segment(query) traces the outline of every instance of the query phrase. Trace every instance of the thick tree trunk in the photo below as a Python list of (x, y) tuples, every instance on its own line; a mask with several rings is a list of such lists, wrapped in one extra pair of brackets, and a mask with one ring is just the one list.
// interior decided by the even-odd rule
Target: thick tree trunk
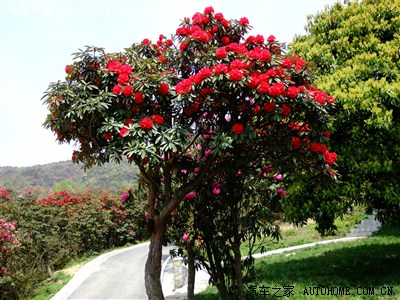
[(194, 294), (195, 280), (195, 274), (196, 272), (194, 264), (195, 262), (195, 257), (193, 241), (191, 241), (188, 245), (187, 249), (188, 261), (188, 280), (187, 295), (187, 299), (190, 300), (194, 300), (195, 298)]
[(149, 249), (148, 257), (146, 262), (145, 269), (145, 282), (146, 292), (149, 300), (160, 300), (164, 299), (160, 277), (161, 273), (161, 266), (162, 248), (164, 240), (166, 229), (166, 221), (161, 221), (155, 218), (154, 223)]
[(242, 268), (242, 264), (241, 253), (240, 249), (241, 241), (239, 234), (239, 210), (236, 204), (232, 211), (232, 219), (233, 234), (234, 238), (232, 248), (233, 248), (235, 265), (235, 277), (236, 289), (235, 287), (236, 293), (236, 299), (240, 300), (244, 300), (244, 288)]
[(217, 283), (216, 285), (219, 292), (219, 296), (221, 300), (229, 300), (231, 299), (226, 288), (225, 278), (224, 271), (222, 265), (222, 260), (217, 246), (213, 245), (211, 247), (215, 259), (214, 263), (215, 263), (217, 279)]
[(235, 260), (235, 271), (236, 279), (235, 277), (236, 285), (236, 299), (241, 300), (245, 299), (244, 298), (244, 287), (243, 283), (242, 264), (240, 248), (240, 242), (238, 246), (235, 242), (235, 244), (233, 247), (234, 256)]

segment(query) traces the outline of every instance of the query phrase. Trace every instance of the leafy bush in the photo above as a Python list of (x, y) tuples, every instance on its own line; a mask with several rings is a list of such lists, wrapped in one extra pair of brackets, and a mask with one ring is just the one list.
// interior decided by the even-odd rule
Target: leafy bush
[[(38, 199), (32, 194), (26, 194), (22, 197), (11, 198), (1, 204), (2, 214), (0, 221), (0, 231), (5, 231), (0, 242), (2, 259), (0, 266), (1, 273), (0, 292), (8, 298), (28, 298), (37, 283), (53, 275), (54, 271), (62, 268), (72, 259), (91, 252), (96, 252), (129, 243), (134, 243), (144, 238), (144, 209), (137, 200), (138, 195), (129, 191), (127, 198), (123, 201), (117, 196), (101, 192), (96, 193), (91, 191), (71, 195), (68, 191), (60, 191), (52, 194), (45, 198)], [(18, 227), (18, 240), (16, 237)], [(14, 222), (7, 222), (6, 219)]]

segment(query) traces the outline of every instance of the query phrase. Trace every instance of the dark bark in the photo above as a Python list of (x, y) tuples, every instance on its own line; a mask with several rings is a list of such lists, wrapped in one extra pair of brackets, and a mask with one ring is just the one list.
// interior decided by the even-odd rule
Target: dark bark
[(164, 240), (166, 229), (166, 224), (165, 220), (154, 218), (153, 225), (153, 229), (151, 237), (148, 256), (145, 267), (145, 282), (146, 292), (149, 300), (160, 300), (164, 299), (160, 277), (161, 273), (161, 266), (162, 248)]
[(187, 299), (189, 300), (193, 300), (195, 299), (194, 295), (195, 279), (195, 272), (196, 274), (195, 265), (195, 257), (193, 241), (191, 241), (188, 245), (187, 249), (188, 263), (188, 280), (187, 295)]
[(242, 263), (240, 247), (240, 238), (238, 237), (237, 228), (234, 229), (235, 233), (233, 248), (235, 265), (235, 272), (236, 290), (236, 294), (235, 298), (239, 300), (243, 300), (244, 298), (244, 289), (243, 280), (242, 267)]
[(223, 300), (230, 300), (231, 298), (227, 290), (225, 280), (224, 270), (222, 266), (222, 260), (221, 256), (219, 252), (220, 251), (216, 245), (212, 245), (211, 247), (215, 260), (214, 260), (216, 271), (215, 269), (217, 280), (217, 281), (216, 285), (219, 292), (220, 299)]

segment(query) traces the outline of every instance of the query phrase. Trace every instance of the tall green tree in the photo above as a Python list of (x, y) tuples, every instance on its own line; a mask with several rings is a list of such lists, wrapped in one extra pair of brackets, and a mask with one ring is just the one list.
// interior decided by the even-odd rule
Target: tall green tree
[[(334, 119), (331, 138), (338, 154), (342, 184), (332, 188), (312, 191), (303, 186), (298, 188), (302, 194), (308, 193), (309, 198), (321, 197), (321, 203), (340, 201), (337, 205), (343, 207), (343, 203), (361, 202), (378, 211), (380, 218), (385, 221), (397, 219), (400, 212), (400, 64), (400, 0), (364, 0), (362, 1), (347, 1), (343, 4), (338, 3), (308, 18), (305, 35), (297, 36), (290, 46), (291, 50), (311, 62), (310, 67), (316, 76), (316, 84), (335, 97), (338, 104)], [(335, 212), (324, 211), (323, 207), (313, 208), (332, 216)]]
[[(147, 186), (148, 194), (146, 216), (151, 239), (145, 270), (145, 283), (148, 299), (164, 299), (160, 280), (162, 247), (171, 214), (203, 181), (214, 177), (230, 168), (237, 169), (245, 168), (251, 161), (259, 161), (261, 156), (278, 158), (283, 165), (295, 159), (296, 165), (328, 178), (334, 177), (333, 165), (337, 156), (325, 146), (328, 140), (324, 132), (329, 119), (329, 111), (333, 104), (332, 98), (325, 93), (312, 87), (309, 82), (310, 74), (305, 68), (305, 62), (297, 56), (286, 57), (281, 44), (272, 36), (266, 39), (261, 35), (245, 37), (250, 28), (248, 19), (228, 20), (220, 13), (214, 13), (213, 7), (207, 7), (203, 13), (196, 13), (191, 19), (186, 17), (170, 40), (161, 34), (156, 44), (147, 39), (135, 44), (120, 53), (107, 53), (103, 48), (89, 47), (76, 53), (74, 63), (66, 68), (68, 74), (65, 81), (51, 83), (44, 97), (49, 110), (45, 126), (55, 132), (60, 143), (75, 142), (79, 148), (73, 154), (73, 161), (82, 163), (87, 167), (112, 161), (120, 162), (124, 155), (140, 169), (141, 182)], [(325, 145), (316, 152), (310, 151), (310, 144)]]

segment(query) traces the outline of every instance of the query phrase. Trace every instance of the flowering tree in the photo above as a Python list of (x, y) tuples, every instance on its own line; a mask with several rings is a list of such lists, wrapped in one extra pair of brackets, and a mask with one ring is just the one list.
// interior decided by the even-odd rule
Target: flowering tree
[[(337, 154), (327, 151), (326, 125), (329, 119), (328, 110), (334, 103), (333, 98), (311, 86), (304, 61), (295, 55), (286, 58), (282, 46), (271, 35), (266, 41), (262, 35), (244, 37), (250, 28), (247, 18), (229, 21), (220, 13), (214, 13), (213, 7), (207, 7), (205, 11), (183, 21), (171, 40), (162, 35), (155, 44), (146, 38), (119, 53), (107, 53), (101, 48), (89, 47), (76, 53), (74, 63), (66, 67), (66, 81), (51, 83), (44, 97), (49, 110), (44, 126), (55, 132), (60, 143), (75, 142), (80, 148), (73, 153), (73, 161), (89, 167), (111, 161), (119, 162), (125, 157), (139, 167), (141, 178), (148, 188), (147, 210), (145, 214), (151, 234), (151, 240), (145, 272), (146, 288), (149, 299), (163, 299), (160, 281), (162, 243), (171, 214), (185, 199), (189, 201), (197, 187), (204, 181), (230, 168), (237, 170), (259, 160), (279, 160), (282, 166), (291, 161), (309, 170), (334, 177), (336, 172), (332, 169)], [(314, 143), (319, 145), (318, 151), (312, 151)]]

